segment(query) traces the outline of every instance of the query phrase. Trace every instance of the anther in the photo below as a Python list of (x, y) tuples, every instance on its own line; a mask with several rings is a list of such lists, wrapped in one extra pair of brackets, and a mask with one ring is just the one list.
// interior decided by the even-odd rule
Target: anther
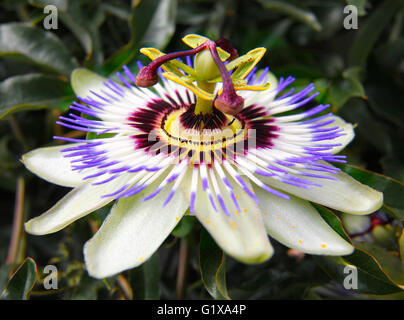
[(219, 56), (214, 42), (210, 42), (208, 46), (214, 60), (220, 72), (223, 84), (222, 93), (214, 100), (214, 104), (216, 108), (223, 112), (227, 114), (234, 115), (240, 112), (244, 105), (244, 99), (236, 94), (233, 82), (229, 73), (226, 68), (224, 64), (221, 60)]
[(208, 41), (200, 46), (194, 49), (183, 51), (176, 52), (164, 55), (154, 60), (147, 66), (142, 68), (137, 75), (136, 80), (136, 85), (142, 87), (148, 87), (153, 85), (158, 82), (158, 78), (157, 71), (160, 66), (169, 61), (177, 58), (186, 56), (193, 55), (205, 49), (208, 45)]
[(154, 85), (158, 82), (158, 78), (156, 70), (153, 69), (148, 66), (141, 68), (136, 77), (136, 85), (140, 87), (149, 87)]

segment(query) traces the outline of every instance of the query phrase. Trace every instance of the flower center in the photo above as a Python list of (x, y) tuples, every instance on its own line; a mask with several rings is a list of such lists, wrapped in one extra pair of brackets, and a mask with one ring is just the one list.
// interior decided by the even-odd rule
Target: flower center
[[(265, 48), (257, 48), (240, 57), (228, 41), (221, 39), (216, 42), (197, 35), (188, 35), (182, 40), (193, 49), (189, 50), (165, 54), (154, 48), (144, 48), (140, 51), (153, 60), (149, 65), (141, 69), (136, 78), (136, 85), (144, 87), (149, 87), (157, 83), (160, 67), (165, 71), (162, 76), (187, 88), (186, 99), (181, 98), (180, 92), (175, 92), (178, 99), (168, 98), (170, 102), (156, 99), (149, 103), (147, 107), (137, 111), (128, 119), (133, 126), (145, 133), (134, 136), (138, 148), (142, 148), (151, 155), (163, 153), (181, 160), (186, 159), (192, 163), (212, 163), (213, 161), (234, 158), (240, 155), (245, 155), (248, 148), (253, 147), (262, 147), (266, 148), (272, 145), (272, 139), (276, 134), (277, 128), (271, 124), (272, 118), (260, 119), (265, 114), (260, 106), (250, 106), (244, 107), (244, 99), (235, 92), (239, 90), (263, 91), (269, 89), (269, 83), (254, 85), (249, 84), (244, 78), (248, 75), (265, 53)], [(194, 61), (189, 60), (187, 65), (177, 58), (194, 56)], [(195, 93), (192, 98), (190, 92)]]
[(181, 109), (170, 113), (163, 117), (159, 131), (160, 140), (178, 151), (179, 159), (187, 158), (194, 163), (212, 163), (215, 159), (219, 160), (223, 158), (223, 151), (225, 154), (227, 148), (232, 149), (239, 142), (243, 142), (246, 137), (245, 123), (237, 118), (233, 118), (230, 122), (226, 117), (227, 124), (220, 128), (213, 128), (195, 129), (184, 126), (182, 118), (190, 110)]
[(214, 108), (212, 113), (193, 116), (196, 103), (170, 104), (163, 100), (153, 100), (148, 106), (137, 111), (128, 119), (134, 127), (145, 133), (133, 136), (137, 148), (142, 148), (151, 155), (155, 156), (161, 153), (168, 155), (179, 160), (187, 159), (190, 163), (197, 164), (203, 163), (208, 164), (225, 159), (234, 159), (239, 155), (245, 155), (249, 148), (262, 147), (266, 148), (272, 145), (272, 140), (276, 135), (277, 128), (272, 125), (272, 119), (259, 119), (262, 115), (262, 108), (255, 106), (246, 107), (239, 114), (234, 116), (226, 115)]

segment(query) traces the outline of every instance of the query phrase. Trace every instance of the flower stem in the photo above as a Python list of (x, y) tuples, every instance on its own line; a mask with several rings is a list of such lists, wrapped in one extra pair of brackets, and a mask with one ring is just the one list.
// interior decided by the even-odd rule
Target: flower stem
[(20, 241), (22, 233), (22, 229), (24, 206), (25, 184), (23, 177), (19, 177), (17, 181), (17, 187), (16, 194), (14, 215), (12, 231), (11, 239), (8, 251), (8, 254), (6, 262), (7, 264), (11, 264), (17, 262), (18, 250), (20, 246)]
[(186, 281), (188, 268), (189, 246), (189, 241), (187, 237), (183, 237), (185, 238), (182, 238), (180, 243), (179, 262), (177, 274), (176, 297), (178, 299), (184, 299), (185, 295), (186, 287)]
[(119, 276), (118, 274), (117, 281), (119, 286), (122, 290), (124, 294), (126, 299), (131, 300), (133, 300), (133, 291), (127, 279), (121, 274)]

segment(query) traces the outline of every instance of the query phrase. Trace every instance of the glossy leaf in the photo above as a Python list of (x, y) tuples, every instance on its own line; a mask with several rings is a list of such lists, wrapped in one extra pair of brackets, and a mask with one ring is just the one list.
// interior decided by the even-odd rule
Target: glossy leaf
[(8, 23), (0, 25), (0, 56), (18, 58), (26, 62), (32, 63), (48, 71), (54, 72), (68, 77), (71, 71), (79, 65), (73, 56), (72, 57), (61, 41), (51, 32), (47, 32), (42, 29), (22, 23)]
[(393, 283), (394, 283), (401, 288), (404, 289), (404, 270), (402, 267), (402, 263), (399, 257), (393, 253), (389, 252), (381, 247), (368, 243), (355, 241), (355, 246), (370, 255), (376, 260), (380, 267)]
[(290, 16), (290, 17), (308, 25), (317, 31), (321, 31), (322, 27), (317, 18), (314, 14), (310, 11), (289, 3), (283, 1), (271, 0), (260, 0), (261, 4), (267, 9), (275, 11)]
[(385, 26), (390, 22), (394, 14), (404, 7), (404, 2), (400, 0), (388, 0), (381, 3), (379, 6), (366, 21), (365, 23), (361, 25), (357, 32), (354, 42), (350, 50), (349, 57), (349, 64), (352, 66), (358, 66), (363, 67), (366, 63), (369, 55), (373, 47), (383, 31)]
[[(135, 1), (132, 10), (131, 18), (129, 24), (131, 32), (131, 38), (128, 44), (120, 49), (109, 59), (105, 62), (102, 69), (104, 74), (108, 74), (118, 70), (124, 65), (128, 63), (137, 55), (140, 48), (146, 41), (149, 46), (157, 47), (159, 49), (163, 49), (170, 39), (173, 34), (175, 23), (176, 12), (173, 6), (176, 4), (176, 0), (150, 0), (146, 1)], [(155, 28), (151, 24), (152, 21), (158, 21), (158, 29), (164, 31), (160, 34), (151, 34), (146, 38), (150, 28)]]
[[(381, 123), (375, 115), (371, 111), (365, 100), (359, 99), (351, 99), (339, 110), (339, 114), (348, 122), (352, 123), (357, 126), (355, 128), (356, 138), (353, 142), (353, 146), (359, 138), (364, 139), (368, 143), (376, 150), (378, 150), (383, 153), (387, 152), (390, 146), (390, 139), (385, 129), (384, 123)], [(371, 135), (367, 134), (370, 132), (374, 133)]]
[(227, 291), (226, 281), (225, 258), (224, 252), (219, 248), (209, 234), (204, 229), (201, 234), (199, 261), (202, 279), (206, 289), (212, 297), (218, 300), (229, 300), (230, 298)]
[(314, 206), (323, 218), (332, 228), (335, 231), (343, 238), (347, 241), (352, 244), (351, 240), (344, 229), (341, 221), (331, 210), (327, 208), (317, 204), (314, 204)]
[(80, 279), (80, 285), (75, 288), (70, 299), (73, 300), (96, 300), (98, 296), (98, 292), (100, 289), (105, 287), (105, 284), (100, 280), (92, 278), (87, 274), (83, 274), (83, 275)]
[(10, 272), (12, 269), (12, 265), (10, 264), (2, 264), (4, 265), (0, 266), (0, 294), (3, 292), (6, 286), (9, 279)]
[(103, 60), (103, 54), (99, 32), (99, 28), (105, 17), (105, 13), (102, 7), (98, 5), (93, 5), (90, 3), (91, 8), (84, 10), (89, 4), (79, 0), (72, 1), (58, 0), (30, 0), (31, 4), (41, 7), (44, 7), (48, 5), (55, 5), (58, 9), (58, 17), (64, 25), (66, 25), (75, 36), (87, 54), (85, 61), (90, 65), (94, 64), (96, 66), (100, 65)]
[(353, 254), (343, 257), (332, 257), (314, 256), (315, 260), (320, 266), (333, 280), (342, 285), (347, 276), (350, 272), (347, 272), (350, 268), (355, 267), (357, 271), (357, 289), (353, 290), (361, 293), (372, 294), (386, 294), (399, 292), (400, 288), (395, 285), (386, 275), (372, 256), (365, 252), (359, 249), (356, 249)]
[(56, 77), (42, 74), (29, 74), (10, 77), (0, 83), (0, 118), (4, 117), (7, 114), (23, 110), (27, 110), (38, 109), (46, 107), (51, 107), (65, 111), (74, 98), (74, 94), (71, 89), (68, 82)]
[(332, 105), (338, 109), (344, 105), (349, 99), (354, 98), (365, 98), (365, 91), (359, 79), (359, 69), (354, 67), (346, 70), (342, 73), (342, 78), (336, 81), (331, 85), (329, 93)]
[(28, 300), (32, 289), (34, 285), (37, 280), (37, 267), (35, 261), (31, 258), (28, 257), (18, 268), (13, 274), (8, 282), (7, 286), (3, 292), (2, 297), (9, 300)]
[(367, 0), (346, 0), (346, 3), (350, 5), (355, 5), (353, 6), (357, 7), (359, 17), (360, 16), (364, 16), (366, 13), (366, 8)]
[(172, 232), (173, 235), (179, 237), (184, 237), (189, 234), (192, 230), (196, 222), (196, 218), (192, 216), (186, 215), (181, 220)]
[(148, 28), (143, 38), (143, 45), (147, 46), (151, 46), (159, 48), (163, 48), (166, 46), (173, 35), (175, 30), (175, 23), (177, 12), (177, 0), (161, 0), (156, 10)]
[(136, 300), (140, 299), (143, 300), (154, 300), (160, 298), (160, 262), (159, 258), (158, 253), (156, 253), (143, 264), (129, 271), (129, 280), (132, 287), (134, 299)]

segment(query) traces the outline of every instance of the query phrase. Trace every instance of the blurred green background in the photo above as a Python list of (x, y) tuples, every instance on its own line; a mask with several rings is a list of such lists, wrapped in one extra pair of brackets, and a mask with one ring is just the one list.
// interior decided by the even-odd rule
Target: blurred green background
[[(0, 227), (0, 295), (7, 286), (6, 299), (210, 299), (215, 298), (252, 299), (402, 299), (404, 283), (404, 240), (402, 224), (404, 217), (404, 52), (404, 0), (306, 0), (302, 1), (238, 0), (202, 1), (180, 0), (2, 0), (0, 6)], [(90, 278), (84, 268), (82, 250), (84, 242), (91, 237), (108, 212), (108, 208), (101, 209), (56, 234), (38, 237), (26, 235), (22, 230), (22, 222), (45, 211), (66, 193), (67, 189), (49, 183), (34, 176), (18, 161), (23, 153), (41, 146), (56, 145), (51, 136), (58, 135), (81, 137), (83, 132), (69, 131), (55, 124), (56, 118), (67, 110), (74, 97), (69, 81), (71, 71), (78, 67), (86, 67), (110, 78), (125, 64), (136, 73), (136, 61), (148, 62), (138, 53), (141, 46), (152, 46), (168, 52), (186, 49), (180, 38), (189, 33), (196, 33), (215, 39), (226, 36), (241, 54), (261, 45), (269, 49), (258, 66), (269, 66), (276, 77), (294, 75), (297, 90), (313, 82), (321, 93), (314, 103), (329, 103), (333, 111), (356, 125), (356, 138), (344, 152), (352, 165), (342, 166), (343, 170), (384, 193), (385, 205), (380, 211), (369, 216), (354, 219), (323, 208), (318, 208), (326, 221), (344, 237), (350, 236), (357, 249), (351, 256), (334, 258), (303, 255), (272, 241), (276, 255), (269, 261), (259, 266), (247, 266), (226, 257), (192, 217), (185, 217), (158, 252), (142, 266), (103, 281)], [(58, 289), (46, 290), (43, 285), (44, 267), (47, 263), (56, 265), (59, 271)], [(359, 283), (356, 291), (343, 288), (344, 268), (347, 264), (357, 267)], [(45, 5), (55, 5), (58, 10), (58, 29), (44, 30)], [(344, 29), (344, 21), (349, 14), (344, 12), (345, 5), (355, 5), (358, 15), (358, 29)]]

